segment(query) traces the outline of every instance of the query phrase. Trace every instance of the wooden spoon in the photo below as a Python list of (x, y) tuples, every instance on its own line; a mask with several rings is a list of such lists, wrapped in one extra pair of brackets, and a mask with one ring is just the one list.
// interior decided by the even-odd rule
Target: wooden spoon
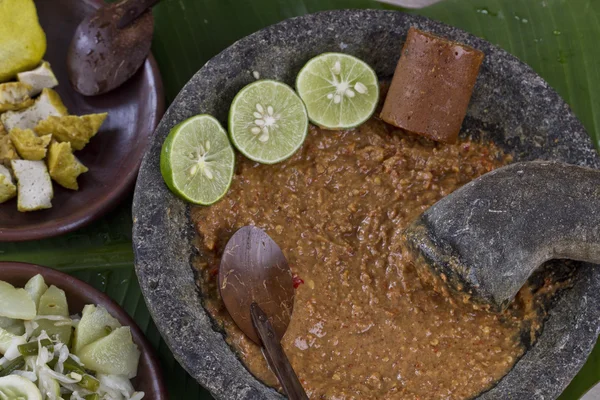
[(281, 346), (280, 341), (288, 327), (293, 309), (295, 295), (293, 285), (292, 274), (287, 261), (278, 245), (262, 230), (253, 226), (246, 226), (237, 231), (226, 244), (219, 271), (219, 289), (225, 305), (236, 324), (252, 341), (262, 346), (268, 364), (277, 377), (288, 398), (292, 400), (308, 399), (292, 367)]
[(140, 67), (144, 62), (150, 50), (153, 33), (153, 18), (150, 8), (160, 0), (124, 0), (119, 2), (102, 7), (82, 21), (78, 27), (69, 48), (67, 59), (67, 68), (70, 82), (75, 90), (84, 95), (90, 96), (102, 94), (114, 89), (129, 79)]

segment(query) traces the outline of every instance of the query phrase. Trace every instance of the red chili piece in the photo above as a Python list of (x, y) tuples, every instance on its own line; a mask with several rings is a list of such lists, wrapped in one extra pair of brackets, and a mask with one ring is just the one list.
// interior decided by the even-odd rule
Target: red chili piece
[(293, 275), (293, 285), (296, 290), (301, 284), (304, 284), (304, 280), (297, 276), (298, 275)]

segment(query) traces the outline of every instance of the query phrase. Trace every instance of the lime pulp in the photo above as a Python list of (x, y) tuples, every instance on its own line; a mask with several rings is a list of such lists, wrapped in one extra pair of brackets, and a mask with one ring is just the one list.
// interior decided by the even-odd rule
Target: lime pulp
[(215, 118), (209, 115), (199, 115), (188, 119), (179, 124), (172, 129), (163, 144), (160, 163), (162, 176), (170, 190), (180, 197), (195, 204), (208, 205), (215, 203), (225, 195), (232, 181), (235, 159), (234, 151), (230, 143), (226, 132)]
[(294, 91), (286, 84), (271, 80), (259, 80), (246, 86), (237, 94), (232, 103), (229, 114), (229, 131), (232, 142), (237, 149), (248, 158), (254, 161), (266, 164), (272, 164), (285, 160), (294, 154), (301, 146), (305, 140), (308, 129), (308, 118), (306, 109), (302, 101)]
[(379, 100), (379, 87), (377, 75), (370, 66), (358, 58), (342, 53), (324, 53), (312, 59), (305, 65), (297, 76), (296, 85), (297, 91), (306, 106), (310, 120), (318, 126), (329, 129), (346, 129), (355, 127), (363, 123), (371, 117), (375, 110)]

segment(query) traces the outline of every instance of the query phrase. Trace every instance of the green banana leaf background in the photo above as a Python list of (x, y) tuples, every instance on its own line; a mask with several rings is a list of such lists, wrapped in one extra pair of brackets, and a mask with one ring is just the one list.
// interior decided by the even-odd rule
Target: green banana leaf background
[[(597, 44), (600, 39), (600, 0), (447, 0), (427, 8), (410, 11), (462, 28), (505, 49), (530, 65), (562, 95), (586, 127), (596, 146), (600, 146), (600, 49)], [(171, 399), (211, 399), (210, 395), (195, 382), (176, 362), (158, 332), (146, 308), (133, 267), (133, 257), (131, 237), (131, 197), (127, 197), (115, 211), (88, 227), (62, 237), (27, 243), (0, 243), (0, 260), (30, 262), (60, 269), (88, 282), (111, 296), (132, 315), (154, 345), (161, 360)], [(287, 18), (328, 9), (355, 8), (393, 8), (371, 0), (163, 0), (154, 10), (156, 27), (153, 51), (160, 67), (166, 91), (167, 101), (172, 101), (185, 83), (205, 62), (235, 41), (259, 29)], [(600, 346), (597, 346), (587, 363), (562, 396), (560, 400), (575, 400), (600, 379)]]

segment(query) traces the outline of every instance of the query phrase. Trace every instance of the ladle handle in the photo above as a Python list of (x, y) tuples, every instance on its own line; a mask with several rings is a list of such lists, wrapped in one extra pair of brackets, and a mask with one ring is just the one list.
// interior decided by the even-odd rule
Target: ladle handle
[(277, 377), (284, 391), (290, 400), (309, 400), (280, 343), (280, 341), (266, 315), (257, 303), (251, 303), (250, 310), (254, 327), (263, 344), (265, 357), (269, 366)]
[(125, 8), (125, 12), (120, 20), (117, 25), (118, 29), (122, 29), (130, 24), (147, 10), (149, 9), (159, 2), (161, 0), (129, 0), (122, 6)]

